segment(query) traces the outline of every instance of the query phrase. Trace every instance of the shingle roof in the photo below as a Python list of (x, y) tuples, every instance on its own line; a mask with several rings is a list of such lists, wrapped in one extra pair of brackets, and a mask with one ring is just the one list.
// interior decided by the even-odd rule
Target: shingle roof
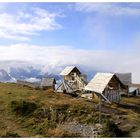
[(77, 67), (74, 66), (68, 66), (59, 74), (61, 75), (65, 76), (63, 75), (67, 75), (75, 68)]
[(98, 93), (102, 94), (102, 93), (111, 79), (114, 75), (115, 74), (109, 73), (97, 73), (94, 77), (87, 85), (87, 86), (83, 89), (88, 90)]
[(130, 73), (115, 73), (115, 74), (121, 82), (125, 85), (126, 85), (130, 86), (132, 83), (132, 74)]
[(43, 78), (40, 85), (42, 87), (46, 87), (51, 86), (55, 83), (56, 83), (55, 79), (53, 78)]

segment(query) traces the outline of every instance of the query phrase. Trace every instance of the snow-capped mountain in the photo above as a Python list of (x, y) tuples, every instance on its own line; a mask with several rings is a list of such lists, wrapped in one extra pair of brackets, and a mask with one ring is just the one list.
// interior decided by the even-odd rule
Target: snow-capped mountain
[(60, 80), (60, 76), (58, 75), (46, 73), (43, 73), (41, 69), (36, 69), (32, 67), (20, 68), (16, 68), (12, 67), (10, 68), (9, 69), (9, 70), (0, 69), (0, 82), (16, 82), (16, 80), (23, 80), (27, 81), (32, 82), (40, 81), (42, 78), (43, 77), (53, 77), (57, 80)]
[(29, 78), (34, 78), (32, 77), (36, 78), (43, 78), (41, 76), (39, 77), (39, 75), (43, 75), (41, 72), (41, 70), (34, 69), (33, 67), (21, 68), (15, 68), (11, 67), (9, 71), (9, 74), (13, 77), (17, 79), (23, 80)]
[(1, 69), (0, 70), (0, 82), (15, 82), (17, 80), (13, 77), (9, 75), (11, 74), (8, 74), (5, 70)]

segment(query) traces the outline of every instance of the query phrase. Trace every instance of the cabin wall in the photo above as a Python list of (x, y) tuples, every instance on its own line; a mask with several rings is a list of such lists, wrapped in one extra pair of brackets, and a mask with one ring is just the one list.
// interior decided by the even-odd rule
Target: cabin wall
[(121, 96), (119, 90), (115, 89), (105, 89), (104, 94), (107, 99), (111, 102), (114, 102), (119, 103), (120, 102)]
[(40, 87), (45, 90), (50, 89), (55, 90), (55, 82), (51, 83), (47, 85), (41, 86)]
[(111, 102), (114, 102), (119, 103), (121, 98), (121, 94), (120, 93), (122, 90), (119, 82), (113, 77), (108, 84), (103, 93), (107, 99)]
[(71, 86), (72, 86), (73, 89), (80, 89), (84, 87), (85, 85), (84, 80), (81, 78), (84, 78), (79, 76), (81, 76), (78, 72), (77, 74), (74, 70), (74, 72), (71, 72), (70, 74), (63, 77), (66, 82)]
[(42, 86), (41, 89), (45, 90), (52, 89), (50, 90), (55, 90), (55, 85), (51, 85), (53, 86)]

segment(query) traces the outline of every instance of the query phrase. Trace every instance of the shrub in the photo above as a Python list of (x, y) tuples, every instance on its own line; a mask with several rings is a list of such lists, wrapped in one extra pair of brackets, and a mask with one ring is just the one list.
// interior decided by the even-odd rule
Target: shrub
[(6, 134), (1, 137), (4, 138), (16, 138), (20, 137), (17, 133), (9, 132), (8, 132)]
[(92, 116), (86, 118), (85, 122), (88, 124), (92, 124), (100, 122), (99, 121), (99, 117), (94, 115), (90, 115)]
[(102, 137), (122, 137), (123, 135), (123, 133), (113, 121), (109, 121), (109, 119), (105, 124), (103, 128), (103, 130), (101, 136)]
[(34, 125), (34, 129), (36, 134), (39, 134), (46, 135), (48, 130), (50, 129), (54, 129), (56, 127), (56, 123), (53, 121), (46, 119), (44, 119), (44, 121), (40, 123), (39, 123), (36, 125)]
[(11, 106), (12, 112), (13, 110), (16, 114), (21, 115), (28, 115), (32, 113), (37, 107), (37, 105), (33, 102), (25, 101), (19, 100), (21, 101), (13, 101), (11, 102)]

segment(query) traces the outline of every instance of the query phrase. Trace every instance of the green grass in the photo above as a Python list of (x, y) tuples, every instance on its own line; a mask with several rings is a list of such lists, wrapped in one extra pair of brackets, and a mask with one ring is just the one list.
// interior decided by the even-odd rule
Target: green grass
[[(50, 90), (46, 91), (47, 90), (37, 90), (27, 87), (15, 84), (16, 83), (0, 83), (0, 137), (73, 137), (79, 137), (79, 134), (73, 134), (69, 132), (61, 130), (61, 128), (59, 128), (59, 124), (75, 121), (84, 124), (91, 124), (98, 123), (99, 117), (98, 119), (99, 113), (97, 107), (97, 101), (89, 101), (85, 99), (72, 97), (68, 95), (60, 93), (56, 93)], [(105, 113), (102, 113), (102, 118), (103, 126), (107, 120), (111, 119), (114, 121), (122, 121), (123, 123), (117, 126), (124, 131), (125, 124), (129, 123), (132, 127), (127, 130), (130, 131), (138, 131), (140, 122), (139, 120), (140, 114), (139, 116), (140, 106), (140, 98), (130, 97), (131, 98), (123, 97), (122, 102), (120, 106), (114, 105), (116, 104), (110, 105), (104, 104)], [(107, 110), (112, 109), (115, 113), (113, 113)], [(135, 107), (132, 105), (136, 105)]]
[(0, 127), (0, 136), (3, 137), (12, 136), (16, 135), (22, 137), (37, 137), (35, 136), (45, 137), (50, 136), (48, 133), (49, 129), (53, 129), (58, 127), (59, 123), (74, 121), (72, 120), (77, 121), (81, 123), (86, 123), (86, 119), (92, 119), (87, 115), (91, 113), (91, 117), (95, 116), (98, 117), (94, 110), (95, 103), (93, 102), (89, 102), (83, 99), (79, 99), (72, 97), (69, 95), (62, 94), (60, 93), (56, 93), (50, 90), (49, 91), (41, 90), (36, 90), (28, 87), (24, 87), (13, 83), (0, 83), (0, 122), (1, 126)]

